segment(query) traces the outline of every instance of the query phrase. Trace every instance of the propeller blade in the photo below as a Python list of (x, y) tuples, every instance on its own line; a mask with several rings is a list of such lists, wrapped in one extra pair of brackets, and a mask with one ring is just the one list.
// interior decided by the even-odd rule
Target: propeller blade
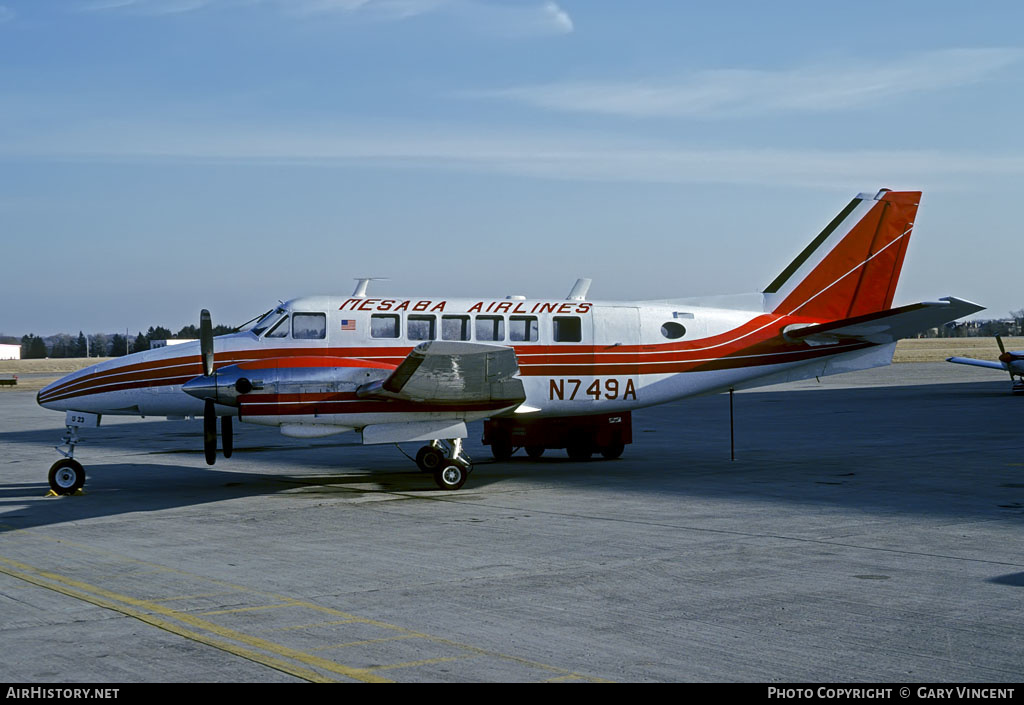
[(216, 457), (217, 431), (216, 425), (217, 421), (214, 399), (206, 398), (204, 406), (204, 452), (207, 465), (214, 465)]
[(214, 368), (214, 349), (211, 318), (210, 312), (206, 309), (202, 309), (200, 315), (200, 345), (204, 375), (209, 376), (213, 374)]
[(230, 458), (233, 451), (233, 441), (232, 416), (223, 416), (221, 419), (221, 433), (223, 454), (225, 458)]
[(1005, 348), (1000, 336), (996, 334), (995, 338), (1000, 351), (999, 361), (1002, 362), (1009, 374), (1012, 383), (1014, 380), (1014, 375), (1009, 363), (1013, 360), (1013, 356), (1006, 352)]

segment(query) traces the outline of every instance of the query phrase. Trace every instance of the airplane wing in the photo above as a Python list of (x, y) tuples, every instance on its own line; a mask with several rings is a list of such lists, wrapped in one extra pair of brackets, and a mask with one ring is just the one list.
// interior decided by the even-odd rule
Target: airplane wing
[(515, 351), (511, 347), (456, 341), (429, 341), (416, 346), (387, 378), (362, 385), (356, 391), (357, 396), (364, 398), (385, 398), (448, 403), (453, 404), (507, 400), (510, 406), (521, 403), (526, 397), (521, 380), (514, 377), (519, 370)]
[(1007, 368), (1002, 362), (975, 359), (971, 358), (958, 357), (954, 356), (945, 359), (949, 362), (968, 365), (997, 369), (1005, 372)]
[(939, 301), (923, 302), (831, 322), (801, 327), (789, 326), (784, 332), (787, 338), (803, 340), (812, 345), (835, 344), (841, 340), (856, 339), (879, 344), (889, 343), (918, 333), (929, 328), (940, 326), (961, 317), (983, 310), (982, 306), (954, 297), (945, 297)]

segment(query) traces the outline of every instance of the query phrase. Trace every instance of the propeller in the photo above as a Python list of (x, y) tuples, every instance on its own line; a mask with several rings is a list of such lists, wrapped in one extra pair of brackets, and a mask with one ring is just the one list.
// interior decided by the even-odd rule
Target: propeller
[(230, 458), (233, 451), (233, 443), (232, 416), (226, 415), (221, 417), (221, 428), (222, 448), (223, 454), (225, 458)]
[(215, 403), (213, 399), (207, 397), (204, 404), (204, 449), (206, 464), (213, 465), (216, 459), (217, 431), (216, 425), (217, 419), (215, 408)]
[[(203, 309), (200, 314), (200, 354), (202, 366), (202, 373), (182, 384), (182, 391), (203, 401), (204, 439), (204, 453), (207, 464), (213, 465), (216, 459), (217, 443), (217, 405), (225, 406), (238, 406), (238, 396), (247, 394), (253, 390), (253, 383), (234, 365), (222, 366), (220, 370), (214, 370), (214, 341), (211, 316), (208, 310)], [(221, 436), (223, 453), (225, 458), (231, 457), (233, 450), (233, 424), (231, 415), (222, 415), (221, 420)]]
[[(211, 313), (203, 308), (200, 313), (200, 348), (204, 377), (210, 378), (216, 391), (216, 373), (214, 369), (214, 344), (212, 330)], [(211, 466), (215, 463), (217, 446), (217, 417), (214, 398), (208, 396), (204, 400), (204, 452), (206, 463)], [(222, 421), (222, 441), (223, 451), (226, 458), (231, 456), (233, 448), (232, 425), (230, 416), (223, 416)]]
[(1000, 351), (999, 361), (1003, 363), (1009, 374), (1012, 382), (1014, 381), (1013, 371), (1012, 370), (1009, 363), (1014, 360), (1014, 356), (1006, 351), (1000, 335), (996, 335), (995, 338)]
[(203, 366), (203, 372), (205, 376), (212, 376), (214, 372), (214, 349), (211, 318), (210, 312), (203, 308), (200, 313), (200, 347)]

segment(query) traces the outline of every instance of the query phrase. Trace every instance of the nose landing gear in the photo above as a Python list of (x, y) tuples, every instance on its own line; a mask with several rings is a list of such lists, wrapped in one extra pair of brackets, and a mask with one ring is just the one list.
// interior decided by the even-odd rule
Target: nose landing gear
[[(49, 470), (48, 481), (53, 495), (64, 496), (73, 495), (83, 487), (86, 479), (84, 467), (73, 458), (75, 445), (81, 440), (77, 432), (80, 425), (99, 425), (99, 415), (87, 414), (82, 414), (78, 412), (68, 412), (66, 429), (60, 445), (54, 447), (64, 457), (53, 464)], [(94, 421), (85, 417), (96, 417)], [(63, 450), (61, 446), (67, 446), (68, 450)]]

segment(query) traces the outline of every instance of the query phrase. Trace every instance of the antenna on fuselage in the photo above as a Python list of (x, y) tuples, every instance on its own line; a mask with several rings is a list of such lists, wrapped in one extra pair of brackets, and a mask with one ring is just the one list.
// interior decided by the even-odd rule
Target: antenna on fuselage
[(572, 289), (566, 298), (568, 300), (580, 301), (585, 300), (587, 293), (592, 282), (591, 278), (578, 278)]
[(367, 291), (369, 283), (374, 280), (387, 280), (387, 278), (379, 277), (364, 277), (362, 278), (357, 278), (357, 284), (352, 296), (355, 298), (365, 298), (367, 295)]

